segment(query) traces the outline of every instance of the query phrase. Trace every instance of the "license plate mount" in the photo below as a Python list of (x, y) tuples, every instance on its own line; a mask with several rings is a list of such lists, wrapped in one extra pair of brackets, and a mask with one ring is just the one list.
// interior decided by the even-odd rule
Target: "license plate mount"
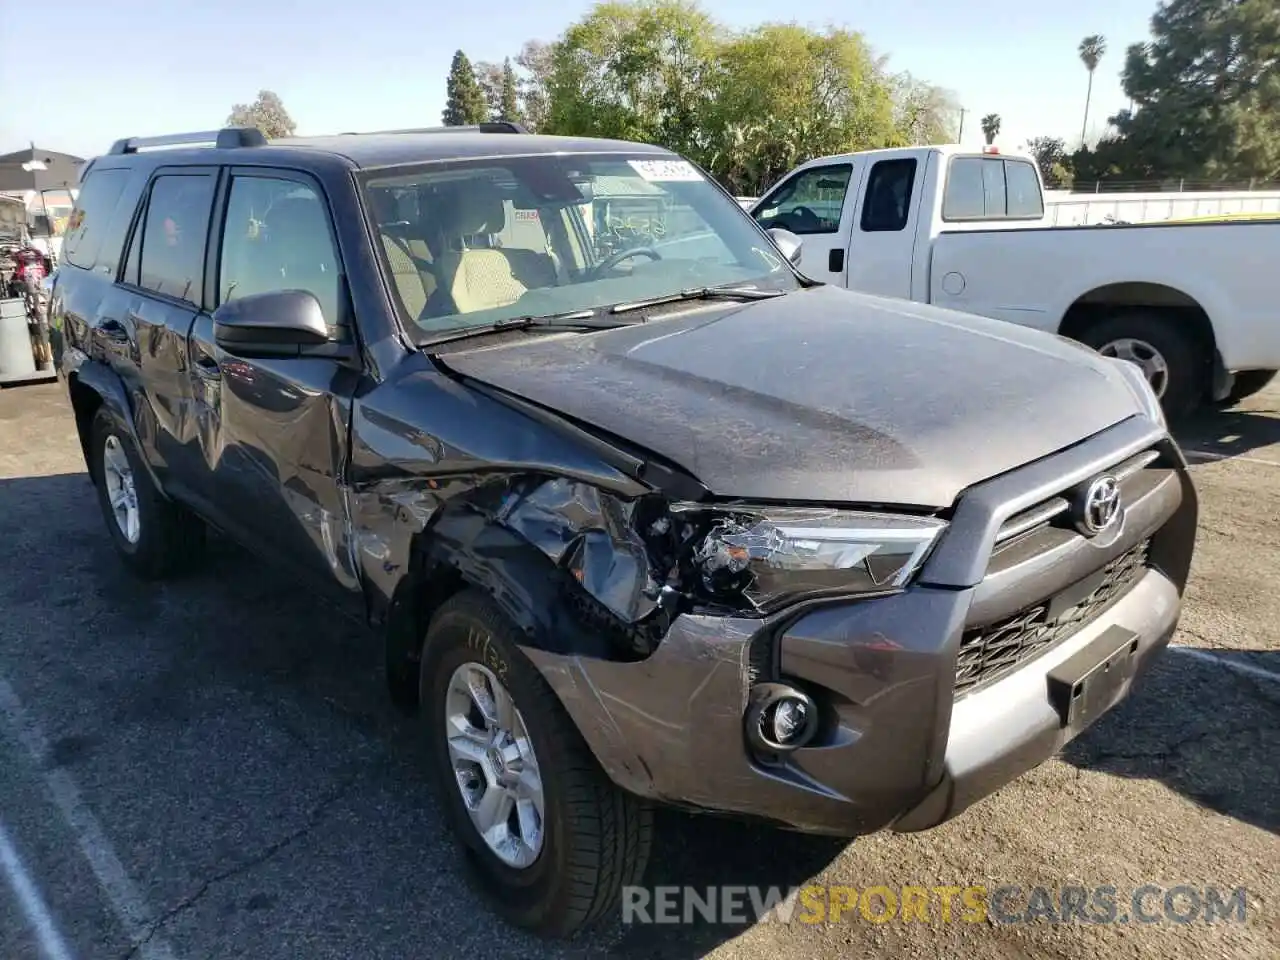
[(1139, 644), (1139, 635), (1118, 626), (1111, 626), (1092, 642), (1048, 672), (1049, 694), (1063, 727), (1076, 731), (1083, 730), (1113, 706), (1135, 674)]

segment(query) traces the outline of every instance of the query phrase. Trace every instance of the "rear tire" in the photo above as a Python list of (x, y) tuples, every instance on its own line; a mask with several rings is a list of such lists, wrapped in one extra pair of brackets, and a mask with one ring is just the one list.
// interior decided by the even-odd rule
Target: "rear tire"
[(1227, 407), (1256, 394), (1266, 388), (1275, 378), (1280, 371), (1272, 370), (1249, 370), (1236, 373), (1231, 391), (1218, 405)]
[(89, 462), (100, 506), (114, 545), (128, 567), (143, 579), (160, 579), (188, 570), (203, 553), (206, 525), (185, 507), (165, 497), (154, 485), (130, 435), (106, 409), (99, 409), (92, 421), (90, 431)]
[(1116, 314), (1087, 328), (1080, 337), (1080, 341), (1108, 356), (1135, 355), (1149, 362), (1143, 366), (1150, 383), (1153, 379), (1152, 371), (1160, 371), (1162, 383), (1153, 383), (1167, 417), (1172, 420), (1183, 418), (1200, 406), (1206, 397), (1211, 367), (1208, 349), (1194, 333), (1179, 327), (1176, 321), (1157, 312), (1134, 310)]
[[(517, 646), (522, 635), (489, 598), (469, 590), (448, 600), (433, 617), (427, 634), (420, 676), (420, 708), (434, 771), (453, 830), (462, 844), (472, 877), (503, 919), (544, 937), (567, 938), (591, 926), (620, 905), (623, 887), (641, 883), (652, 845), (653, 817), (650, 804), (618, 788), (605, 775), (553, 691)], [(511, 728), (520, 730), (517, 781), (532, 767), (541, 799), (540, 829), (526, 829), (526, 807), (501, 820), (498, 836), (520, 837), (502, 849), (505, 855), (525, 841), (524, 864), (514, 865), (485, 840), (475, 822), (487, 785), (497, 782), (492, 761), (485, 768), (450, 754), (449, 733), (456, 738), (460, 727), (452, 704), (467, 704), (454, 679), (462, 671), (492, 691), (494, 682), (510, 697)], [(483, 724), (477, 712), (467, 724), (467, 743)], [(510, 776), (511, 758), (503, 761), (501, 775)], [(537, 852), (531, 855), (533, 844), (525, 834), (537, 838)], [(524, 799), (530, 795), (521, 787), (512, 789)]]

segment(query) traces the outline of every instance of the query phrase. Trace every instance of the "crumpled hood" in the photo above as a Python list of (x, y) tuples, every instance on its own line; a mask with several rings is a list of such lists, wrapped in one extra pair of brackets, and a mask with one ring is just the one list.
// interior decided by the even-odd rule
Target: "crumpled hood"
[(995, 320), (823, 286), (766, 301), (695, 306), (682, 314), (601, 333), (557, 335), (447, 354), (440, 359), (455, 371), (614, 434), (684, 467), (719, 497), (947, 507), (968, 486), (1055, 452), (1140, 412), (1137, 400), (1114, 363), (1062, 338)]

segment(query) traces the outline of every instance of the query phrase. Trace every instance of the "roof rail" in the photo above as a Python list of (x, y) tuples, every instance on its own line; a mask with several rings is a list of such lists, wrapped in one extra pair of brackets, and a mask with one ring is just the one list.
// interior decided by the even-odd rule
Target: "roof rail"
[(492, 133), (529, 134), (528, 128), (519, 123), (508, 121), (488, 121), (473, 125), (443, 126), (372, 131), (365, 134), (361, 134), (355, 131), (347, 131), (340, 135), (386, 135), (411, 134), (460, 133)]
[(219, 149), (266, 146), (268, 141), (259, 129), (252, 127), (229, 127), (218, 130), (168, 135), (164, 136), (127, 138), (116, 141), (109, 150), (110, 155), (132, 154), (144, 149), (191, 145), (211, 145)]

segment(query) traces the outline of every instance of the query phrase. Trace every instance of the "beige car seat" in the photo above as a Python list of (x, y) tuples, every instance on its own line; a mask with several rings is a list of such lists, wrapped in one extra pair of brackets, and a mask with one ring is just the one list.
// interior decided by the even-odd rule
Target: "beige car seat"
[(425, 240), (411, 235), (405, 228), (409, 225), (402, 221), (390, 195), (380, 191), (373, 193), (373, 208), (379, 235), (392, 275), (391, 279), (409, 316), (415, 318), (421, 314), (437, 285), (431, 270), (432, 255)]
[(474, 237), (500, 233), (505, 228), (505, 209), (501, 194), (491, 182), (478, 178), (460, 185), (448, 198), (442, 219), (448, 248), (436, 261), (436, 274), (456, 313), (468, 313), (505, 306), (518, 300), (527, 290), (557, 285), (557, 275), (554, 262), (548, 254), (530, 250), (468, 246)]

